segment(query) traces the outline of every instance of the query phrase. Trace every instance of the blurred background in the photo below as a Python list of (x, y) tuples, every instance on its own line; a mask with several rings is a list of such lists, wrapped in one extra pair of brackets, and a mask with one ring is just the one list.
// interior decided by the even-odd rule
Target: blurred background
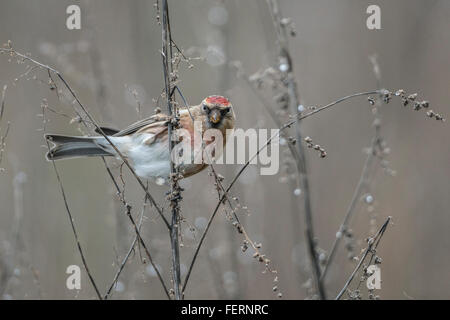
[[(376, 56), (381, 73), (381, 86), (391, 90), (403, 89), (431, 102), (431, 109), (449, 117), (450, 49), (450, 2), (445, 0), (343, 1), (316, 0), (304, 1), (280, 0), (282, 15), (295, 24), (296, 36), (288, 39), (303, 106), (323, 105), (348, 94), (375, 89), (378, 85), (370, 58)], [(2, 159), (0, 177), (0, 299), (95, 299), (96, 295), (83, 268), (52, 165), (46, 161), (41, 104), (44, 98), (48, 103), (46, 131), (65, 134), (91, 133), (74, 120), (73, 101), (59, 82), (61, 92), (49, 90), (47, 71), (38, 70), (25, 74), (26, 66), (3, 54), (0, 58), (0, 87), (7, 85), (0, 137), (11, 122)], [(425, 113), (403, 107), (399, 98), (378, 107), (382, 121), (381, 133), (391, 152), (385, 156), (396, 175), (387, 175), (378, 162), (372, 167), (369, 192), (358, 203), (350, 224), (354, 239), (342, 241), (325, 283), (329, 297), (335, 297), (357, 263), (347, 256), (358, 255), (365, 246), (365, 239), (391, 215), (392, 220), (380, 244), (382, 289), (374, 292), (383, 299), (450, 299), (450, 156), (448, 124), (427, 118)], [(155, 112), (163, 86), (161, 55), (161, 32), (154, 1), (1, 0), (0, 5), (0, 42), (11, 40), (15, 49), (61, 71), (83, 103), (100, 123), (120, 128)], [(185, 297), (192, 299), (277, 299), (278, 292), (286, 299), (312, 298), (312, 283), (304, 236), (303, 194), (290, 168), (289, 157), (282, 145), (280, 174), (260, 177), (258, 166), (250, 166), (231, 192), (240, 202), (239, 214), (251, 238), (259, 243), (277, 272), (279, 291), (273, 293), (273, 275), (263, 273), (264, 267), (252, 258), (253, 250), (241, 251), (242, 238), (220, 210), (215, 220), (192, 273)], [(180, 65), (180, 87), (190, 104), (198, 104), (206, 95), (219, 94), (229, 97), (234, 106), (240, 128), (277, 128), (247, 82), (237, 76), (230, 63), (238, 60), (248, 76), (277, 65), (278, 46), (271, 16), (265, 1), (170, 0), (169, 5), (173, 38), (194, 66)], [(346, 102), (301, 122), (302, 133), (325, 148), (328, 156), (322, 160), (314, 150), (307, 149), (307, 154), (315, 231), (319, 250), (325, 253), (330, 249), (358, 182), (373, 134), (373, 113), (366, 97)], [(132, 243), (134, 234), (101, 160), (97, 159), (77, 159), (57, 163), (87, 262), (101, 292), (107, 290), (120, 263)], [(185, 190), (182, 205), (182, 276), (186, 274), (195, 246), (218, 199), (213, 178), (205, 171), (181, 182)], [(144, 253), (135, 248), (112, 294), (113, 299), (165, 299), (153, 267), (141, 261)], [(170, 241), (163, 223), (152, 208), (146, 207), (142, 233), (166, 282), (171, 283)], [(143, 200), (142, 191), (124, 168), (125, 197), (133, 206), (133, 216), (139, 218)], [(81, 30), (67, 30), (66, 7), (75, 3), (81, 7)], [(66, 268), (75, 264), (82, 268), (81, 290), (68, 290)], [(372, 3), (381, 7), (381, 30), (368, 30), (366, 9)], [(239, 164), (216, 167), (228, 182), (240, 168)], [(150, 183), (150, 190), (160, 204), (164, 203), (166, 187)], [(109, 160), (115, 176), (119, 175), (119, 161)], [(278, 105), (264, 89), (267, 102), (277, 111)]]

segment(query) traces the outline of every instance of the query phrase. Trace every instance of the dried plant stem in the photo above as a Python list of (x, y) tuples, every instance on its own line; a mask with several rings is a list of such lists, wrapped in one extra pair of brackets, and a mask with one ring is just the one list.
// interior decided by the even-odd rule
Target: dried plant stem
[[(168, 122), (169, 152), (171, 155), (175, 144), (173, 138), (173, 133), (178, 124), (176, 119), (177, 115), (176, 105), (174, 103), (174, 96), (171, 92), (172, 83), (171, 74), (173, 70), (172, 59), (172, 41), (169, 17), (168, 0), (162, 0), (162, 53), (165, 88), (165, 93), (167, 101), (168, 114), (172, 120)], [(178, 171), (174, 162), (171, 160), (170, 189), (170, 205), (172, 213), (172, 218), (170, 228), (170, 233), (172, 252), (172, 268), (174, 291), (175, 299), (180, 301), (183, 297), (181, 287), (180, 257), (179, 250), (179, 219), (180, 211), (179, 202), (181, 198), (181, 189), (178, 184)]]
[(351, 283), (359, 269), (360, 269), (368, 254), (376, 250), (385, 231), (392, 217), (388, 217), (384, 224), (382, 226), (379, 230), (374, 237), (368, 239), (368, 245), (357, 265), (346, 282), (344, 286), (336, 297), (337, 298), (334, 299), (339, 300), (345, 292)]
[(369, 173), (371, 167), (376, 154), (375, 148), (378, 143), (378, 134), (373, 140), (372, 145), (369, 150), (363, 167), (359, 181), (355, 189), (350, 203), (343, 220), (338, 231), (334, 242), (331, 249), (325, 266), (320, 279), (323, 283), (335, 256), (338, 247), (343, 237), (344, 232), (348, 227), (348, 223), (350, 219), (354, 212), (357, 203), (367, 182)]
[[(303, 189), (305, 226), (306, 241), (312, 269), (313, 278), (318, 295), (321, 300), (326, 299), (326, 293), (323, 284), (320, 280), (321, 271), (316, 250), (316, 240), (314, 235), (313, 220), (309, 183), (305, 153), (302, 141), (302, 137), (299, 126), (300, 121), (298, 121), (295, 127), (296, 137), (298, 142), (297, 145), (298, 150), (297, 157), (294, 157), (296, 161), (299, 174), (300, 184), (300, 188)], [(293, 65), (289, 49), (285, 26), (281, 20), (282, 18), (277, 0), (267, 0), (276, 32), (280, 51), (279, 56), (280, 66), (283, 64), (287, 66), (286, 79), (285, 83), (289, 97), (291, 108), (294, 112), (298, 112), (298, 106), (300, 105), (298, 88), (293, 69)]]
[[(3, 159), (4, 149), (6, 144), (6, 140), (8, 136), (10, 128), (10, 123), (8, 120), (7, 125), (5, 132), (1, 137), (0, 135), (0, 165), (1, 165)], [(3, 117), (5, 106), (6, 95), (7, 85), (4, 85), (3, 90), (2, 88), (0, 107), (0, 130), (2, 129), (1, 124)], [(0, 168), (2, 171), (1, 166)]]
[(201, 247), (208, 232), (221, 204), (225, 198), (225, 193), (224, 193), (217, 204), (213, 212), (209, 218), (205, 230), (204, 230), (198, 243), (192, 259), (190, 264), (183, 284), (182, 291), (183, 295), (184, 295), (186, 287), (190, 278), (191, 273), (194, 266), (199, 253)]
[[(357, 185), (355, 189), (350, 203), (345, 216), (336, 235), (336, 237), (329, 254), (320, 279), (323, 283), (334, 258), (338, 247), (344, 235), (344, 233), (348, 228), (348, 224), (355, 210), (357, 202), (360, 198), (364, 188), (366, 187), (369, 182), (369, 172), (373, 162), (377, 154), (376, 147), (381, 145), (381, 136), (380, 131), (381, 121), (378, 115), (378, 112), (375, 112), (375, 119), (373, 123), (375, 130), (371, 145), (367, 152), (367, 156)], [(381, 74), (376, 54), (369, 57), (369, 58), (373, 66), (373, 71), (377, 84), (377, 88), (381, 91)], [(376, 104), (378, 108), (381, 102), (377, 99)]]
[[(109, 297), (121, 274), (133, 251), (134, 251), (135, 247), (138, 242), (139, 238), (137, 234), (136, 234), (131, 244), (116, 273), (111, 284), (106, 293), (104, 296), (104, 298), (106, 301)], [(145, 195), (145, 199), (141, 214), (139, 221), (138, 229), (139, 231), (142, 225), (145, 210), (146, 200), (147, 202), (147, 198)]]
[(7, 85), (4, 85), (3, 89), (2, 90), (1, 96), (0, 111), (0, 121), (1, 121), (3, 116), (5, 107), (5, 103), (6, 95)]
[(160, 281), (163, 287), (165, 294), (170, 300), (170, 296), (169, 291), (166, 286), (160, 273), (149, 251), (142, 238), (140, 234), (139, 229), (134, 220), (131, 214), (131, 206), (130, 208), (129, 206), (130, 210), (127, 210), (127, 215), (129, 218), (133, 226), (141, 244), (144, 249), (144, 250)]
[[(56, 165), (54, 160), (52, 160), (52, 163), (54, 170), (59, 186), (60, 190), (64, 203), (66, 211), (68, 215), (71, 226), (77, 246), (84, 267), (88, 275), (88, 277), (94, 289), (99, 300), (102, 300), (102, 297), (93, 277), (89, 269), (84, 253), (79, 240), (78, 233), (76, 229), (75, 222), (68, 204), (65, 190)], [(45, 116), (45, 110), (43, 110), (43, 115), (44, 131), (45, 133), (45, 125), (46, 121)], [(47, 147), (50, 152), (51, 148), (49, 142), (46, 140)]]
[[(4, 149), (6, 144), (6, 140), (8, 136), (10, 130), (10, 126), (11, 126), (10, 122), (8, 120), (7, 126), (5, 132), (0, 138), (0, 166), (1, 164), (3, 159)], [(1, 126), (0, 128), (1, 130)], [(0, 172), (1, 174), (1, 170)]]
[[(146, 245), (134, 220), (131, 214), (131, 207), (125, 200), (122, 195), (123, 194), (119, 186), (110, 169), (106, 167), (109, 175), (116, 189), (118, 195), (123, 205), (126, 210), (126, 214), (134, 228), (136, 235), (146, 254), (150, 262), (155, 271), (160, 282), (167, 297), (170, 299), (170, 295), (166, 285), (151, 255), (149, 250)], [(146, 200), (148, 200), (148, 196), (146, 194)]]

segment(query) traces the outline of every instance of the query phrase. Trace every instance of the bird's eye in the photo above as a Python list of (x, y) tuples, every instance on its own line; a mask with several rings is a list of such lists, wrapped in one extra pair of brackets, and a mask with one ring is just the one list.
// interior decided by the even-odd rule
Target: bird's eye
[(230, 113), (231, 111), (231, 107), (228, 107), (225, 109), (226, 113)]
[(208, 112), (209, 110), (209, 108), (204, 104), (202, 105), (202, 109), (204, 112)]

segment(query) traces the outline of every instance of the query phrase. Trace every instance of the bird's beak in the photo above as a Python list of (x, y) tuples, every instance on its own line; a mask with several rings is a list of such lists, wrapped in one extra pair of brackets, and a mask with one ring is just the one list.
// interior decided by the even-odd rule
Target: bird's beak
[(215, 124), (219, 123), (221, 119), (221, 115), (219, 110), (212, 110), (209, 116), (210, 122), (214, 124)]

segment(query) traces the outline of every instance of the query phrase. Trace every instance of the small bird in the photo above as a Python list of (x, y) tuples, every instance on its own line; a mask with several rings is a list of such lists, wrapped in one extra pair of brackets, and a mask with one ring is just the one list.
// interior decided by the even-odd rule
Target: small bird
[[(169, 147), (168, 124), (170, 117), (166, 114), (158, 113), (152, 116), (134, 123), (122, 130), (118, 130), (105, 127), (100, 127), (124, 157), (128, 160), (138, 176), (145, 178), (166, 180), (170, 174), (170, 163), (171, 159)], [(187, 130), (191, 136), (191, 144), (194, 140), (194, 121), (200, 121), (202, 132), (199, 132), (202, 138), (205, 131), (209, 129), (217, 129), (222, 133), (224, 147), (226, 143), (226, 131), (235, 127), (235, 113), (229, 100), (222, 96), (214, 95), (204, 99), (201, 104), (179, 110), (179, 127)], [(79, 157), (108, 156), (120, 157), (108, 141), (102, 136), (85, 137), (50, 134), (46, 134), (45, 138), (54, 145), (46, 155), (48, 161)], [(179, 171), (184, 178), (194, 175), (207, 167), (207, 163), (182, 164)], [(207, 145), (215, 142), (209, 141)]]

